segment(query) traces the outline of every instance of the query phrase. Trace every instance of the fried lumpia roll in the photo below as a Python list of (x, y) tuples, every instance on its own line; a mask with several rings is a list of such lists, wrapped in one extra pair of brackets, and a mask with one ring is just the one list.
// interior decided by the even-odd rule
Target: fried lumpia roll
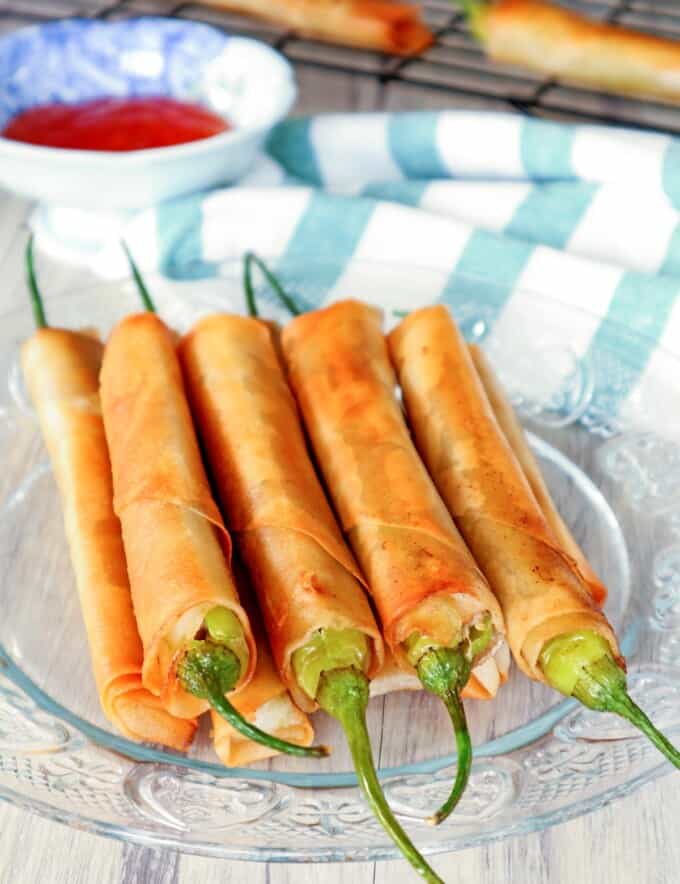
[[(242, 568), (235, 567), (234, 571), (241, 599), (249, 616), (257, 649), (257, 665), (252, 679), (243, 689), (230, 697), (232, 703), (244, 718), (275, 737), (304, 746), (311, 745), (314, 734), (312, 726), (306, 714), (295, 705), (275, 666), (266, 635), (255, 600), (250, 597), (251, 589)], [(211, 714), (215, 752), (226, 766), (243, 766), (277, 755), (277, 750), (248, 739), (236, 730), (213, 710)]]
[(423, 51), (432, 43), (432, 34), (422, 20), (418, 6), (396, 0), (205, 0), (209, 5), (259, 17), (293, 30), (299, 35), (328, 42), (402, 55), (411, 55)]
[[(413, 446), (395, 394), (396, 383), (381, 329), (382, 315), (377, 309), (348, 300), (297, 318), (284, 329), (282, 339), (290, 380), (303, 414), (316, 456), (345, 532), (366, 575), (382, 624), (385, 638), (399, 664), (412, 671), (405, 643), (415, 630), (428, 636), (444, 647), (455, 641), (459, 632), (487, 614), (491, 616), (495, 632), (503, 635), (503, 619), (497, 602), (459, 534)], [(473, 683), (474, 694), (484, 693)]]
[(492, 0), (492, 2), (473, 2), (466, 4), (472, 30), (484, 47), (489, 57), (498, 62), (513, 64), (575, 84), (636, 96), (655, 97), (676, 102), (680, 100), (680, 42), (640, 32), (615, 24), (593, 20), (576, 12), (542, 0)]
[(307, 712), (316, 709), (315, 692), (305, 692), (296, 679), (292, 657), (321, 629), (338, 631), (353, 630), (365, 636), (369, 651), (367, 675), (372, 676), (383, 663), (382, 640), (360, 581), (362, 576), (343, 541), (308, 454), (295, 405), (277, 357), (269, 328), (258, 319), (220, 314), (200, 321), (182, 340), (179, 351), (191, 403), (230, 531), (235, 537), (256, 590), (277, 668), (298, 705)]
[(89, 644), (92, 667), (103, 711), (109, 720), (127, 737), (183, 749), (191, 742), (197, 722), (174, 718), (159, 699), (142, 686), (143, 651), (134, 616), (120, 526), (114, 513), (111, 471), (98, 393), (98, 380), (103, 348), (100, 342), (89, 335), (48, 327), (38, 330), (22, 347), (22, 368), (49, 454), (60, 493), (68, 542)]
[(177, 670), (193, 641), (207, 638), (224, 641), (237, 659), (235, 688), (246, 686), (256, 666), (256, 650), (248, 618), (240, 602), (229, 564), (230, 540), (213, 499), (201, 459), (171, 333), (158, 317), (148, 313), (127, 317), (115, 327), (106, 346), (101, 375), (101, 401), (113, 472), (114, 506), (121, 523), (136, 618), (144, 649), (143, 677), (145, 686), (164, 700), (175, 715), (192, 717), (208, 708), (208, 701), (185, 690)]
[(599, 607), (574, 560), (565, 553), (538, 502), (515, 454), (499, 425), (464, 340), (446, 308), (440, 305), (415, 311), (390, 334), (390, 348), (402, 388), (410, 423), (420, 450), (450, 510), (503, 608), (509, 642), (516, 661), (525, 674), (583, 702), (589, 708), (621, 714), (644, 732), (675, 765), (680, 767), (680, 755), (627, 695), (625, 667), (614, 631)]
[[(343, 528), (368, 581), (388, 646), (400, 666), (416, 671), (426, 687), (432, 686), (428, 667), (437, 668), (436, 693), (457, 710), (454, 720), (457, 730), (465, 730), (458, 695), (464, 688), (469, 695), (488, 698), (490, 691), (475, 675), (476, 664), (489, 659), (500, 674), (490, 685), (497, 690), (504, 661), (495, 655), (503, 646), (504, 625), (500, 607), (457, 530), (414, 447), (395, 394), (396, 382), (382, 331), (382, 313), (360, 302), (346, 301), (298, 317), (283, 330), (282, 345), (289, 374), (319, 464)], [(447, 658), (447, 673), (438, 667)]]
[(279, 674), (301, 707), (309, 711), (319, 706), (337, 719), (345, 731), (361, 787), (378, 819), (412, 864), (430, 881), (439, 881), (416, 850), (390, 810), (377, 779), (365, 719), (370, 679), (382, 665), (384, 652), (380, 633), (361, 585), (359, 571), (343, 541), (308, 454), (294, 399), (288, 389), (270, 327), (254, 318), (220, 315), (201, 320), (181, 342), (180, 354), (190, 398), (230, 529), (234, 533), (257, 593)]
[(511, 447), (519, 463), (548, 524), (562, 549), (572, 561), (572, 565), (576, 568), (587, 585), (594, 601), (600, 607), (604, 604), (607, 594), (606, 588), (591, 566), (553, 502), (537, 461), (532, 452), (521, 424), (498, 379), (484, 351), (477, 345), (471, 343), (469, 350), (474, 364), (500, 428)]
[(555, 537), (508, 442), (501, 431), (463, 339), (444, 305), (412, 312), (390, 335), (390, 347), (402, 389), (410, 423), (420, 452), (481, 569), (485, 573), (504, 610), (509, 643), (519, 667), (530, 677), (543, 679), (538, 658), (552, 628), (562, 629), (568, 617), (570, 629), (575, 623), (601, 633), (618, 656), (618, 646), (612, 629)]

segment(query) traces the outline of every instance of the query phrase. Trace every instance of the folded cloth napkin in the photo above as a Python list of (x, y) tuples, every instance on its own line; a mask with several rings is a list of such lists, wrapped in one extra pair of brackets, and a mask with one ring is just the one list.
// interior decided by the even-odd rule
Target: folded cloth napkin
[[(282, 272), (308, 262), (319, 292), (305, 306), (331, 299), (340, 286), (346, 292), (357, 262), (382, 262), (394, 269), (420, 267), (436, 270), (412, 297), (402, 291), (399, 307), (406, 310), (428, 302), (478, 302), (489, 322), (512, 321), (519, 293), (526, 290), (586, 309), (593, 317), (563, 330), (575, 356), (586, 359), (619, 322), (637, 331), (615, 383), (595, 389), (593, 409), (611, 415), (644, 395), (648, 379), (658, 373), (657, 355), (664, 348), (680, 352), (680, 142), (665, 135), (586, 125), (566, 125), (497, 112), (448, 111), (440, 112), (345, 114), (293, 119), (281, 124), (271, 135), (267, 154), (238, 186), (179, 199), (130, 218), (122, 231), (142, 267), (159, 269), (174, 280), (203, 279), (219, 275), (220, 267), (251, 249), (271, 260)], [(522, 335), (531, 335), (522, 310)], [(356, 296), (370, 298), (370, 292), (356, 291)]]

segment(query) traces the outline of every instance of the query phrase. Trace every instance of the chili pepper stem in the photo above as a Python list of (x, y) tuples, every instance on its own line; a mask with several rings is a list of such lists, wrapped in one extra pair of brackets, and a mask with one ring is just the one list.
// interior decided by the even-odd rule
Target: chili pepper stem
[(255, 258), (252, 252), (247, 252), (244, 257), (243, 266), (243, 283), (248, 314), (252, 317), (258, 317), (259, 315), (254, 287), (252, 279), (252, 265)]
[(428, 819), (431, 824), (437, 825), (447, 818), (457, 805), (468, 783), (472, 764), (472, 744), (466, 721), (463, 703), (457, 691), (449, 691), (443, 699), (450, 716), (455, 732), (457, 748), (457, 766), (456, 779), (449, 797), (439, 810)]
[(485, 0), (452, 0), (453, 5), (461, 9), (467, 21), (468, 26), (472, 34), (478, 41), (483, 43), (485, 40), (485, 21), (486, 13), (490, 3)]
[(416, 668), (420, 679), (425, 689), (442, 699), (449, 713), (455, 733), (457, 746), (457, 773), (450, 795), (442, 807), (427, 821), (436, 825), (446, 819), (455, 808), (463, 794), (468, 782), (472, 763), (472, 747), (463, 704), (459, 694), (469, 679), (471, 668), (471, 660), (462, 647), (454, 648), (439, 647), (430, 649), (420, 659)]
[(156, 313), (156, 309), (143, 277), (137, 265), (125, 240), (121, 239), (120, 244), (125, 254), (130, 268), (131, 274), (136, 284), (139, 294), (144, 306), (145, 310), (152, 313)]
[(35, 324), (37, 328), (44, 328), (48, 327), (48, 323), (45, 312), (42, 298), (37, 281), (34, 263), (34, 236), (32, 233), (28, 240), (26, 250), (25, 259), (27, 283), (31, 297), (31, 301)]
[(680, 753), (660, 731), (656, 728), (643, 710), (632, 700), (627, 690), (625, 673), (612, 657), (605, 656), (585, 668), (576, 685), (573, 696), (589, 708), (599, 711), (613, 712), (627, 720), (651, 740), (653, 744), (675, 767), (680, 769)]
[(248, 309), (251, 316), (259, 316), (256, 304), (256, 298), (252, 281), (252, 265), (255, 264), (261, 272), (283, 306), (294, 316), (298, 316), (302, 312), (293, 298), (287, 293), (279, 280), (262, 259), (253, 252), (249, 251), (244, 256), (244, 285)]
[(301, 757), (325, 757), (330, 753), (326, 746), (305, 747), (285, 741), (265, 732), (246, 720), (224, 695), (233, 689), (237, 682), (241, 671), (241, 664), (235, 653), (228, 648), (208, 640), (198, 640), (190, 643), (178, 667), (178, 676), (183, 688), (189, 693), (203, 699), (207, 699), (218, 714), (222, 717), (236, 730), (249, 740), (266, 746), (275, 751)]
[(212, 706), (233, 728), (253, 742), (259, 743), (279, 752), (294, 756), (319, 758), (328, 756), (330, 752), (327, 746), (305, 747), (282, 740), (261, 730), (246, 720), (235, 708), (223, 694), (213, 688), (209, 687), (208, 698)]
[(368, 679), (355, 667), (326, 671), (321, 676), (317, 698), (321, 708), (337, 719), (345, 732), (360, 786), (375, 816), (412, 866), (430, 884), (443, 884), (442, 880), (431, 868), (415, 847), (389, 808), (378, 779), (372, 755), (365, 717), (369, 694)]

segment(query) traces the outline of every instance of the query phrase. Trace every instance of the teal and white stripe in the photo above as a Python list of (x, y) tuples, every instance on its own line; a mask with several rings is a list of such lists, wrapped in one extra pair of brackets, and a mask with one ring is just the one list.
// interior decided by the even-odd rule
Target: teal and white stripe
[[(607, 331), (603, 319), (625, 323), (645, 335), (631, 359), (631, 373), (614, 393), (622, 400), (644, 389), (659, 344), (680, 352), (680, 144), (667, 136), (585, 125), (565, 125), (500, 113), (453, 111), (394, 114), (332, 115), (286, 121), (271, 135), (268, 154), (238, 187), (170, 203), (151, 214), (157, 242), (138, 257), (146, 267), (156, 263), (171, 277), (187, 279), (219, 275), (220, 264), (252, 249), (278, 261), (281, 268), (299, 266), (300, 260), (313, 256), (324, 302), (351, 288), (358, 261), (384, 262), (393, 268), (396, 299), (405, 310), (418, 305), (400, 282), (399, 266), (433, 268), (418, 297), (453, 305), (473, 297), (495, 322), (497, 335), (517, 321), (518, 293), (524, 290), (585, 308), (592, 318), (571, 331), (570, 347), (579, 355), (587, 355)], [(132, 221), (137, 234), (128, 241), (148, 242), (142, 235), (150, 223), (148, 214)]]

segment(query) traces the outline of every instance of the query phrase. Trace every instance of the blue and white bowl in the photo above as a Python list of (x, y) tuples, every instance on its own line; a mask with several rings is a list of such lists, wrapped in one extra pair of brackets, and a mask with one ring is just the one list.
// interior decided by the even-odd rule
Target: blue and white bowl
[(228, 36), (206, 25), (188, 21), (148, 17), (112, 23), (73, 19), (20, 30), (0, 39), (0, 131), (14, 115), (33, 106), (56, 102), (72, 103), (103, 96), (162, 95), (202, 103), (230, 121), (234, 129), (206, 139), (175, 146), (123, 153), (47, 148), (0, 138), (0, 186), (53, 205), (102, 210), (135, 209), (149, 206), (163, 200), (235, 180), (247, 170), (271, 128), (287, 115), (297, 95), (292, 68), (280, 54), (256, 40)]

